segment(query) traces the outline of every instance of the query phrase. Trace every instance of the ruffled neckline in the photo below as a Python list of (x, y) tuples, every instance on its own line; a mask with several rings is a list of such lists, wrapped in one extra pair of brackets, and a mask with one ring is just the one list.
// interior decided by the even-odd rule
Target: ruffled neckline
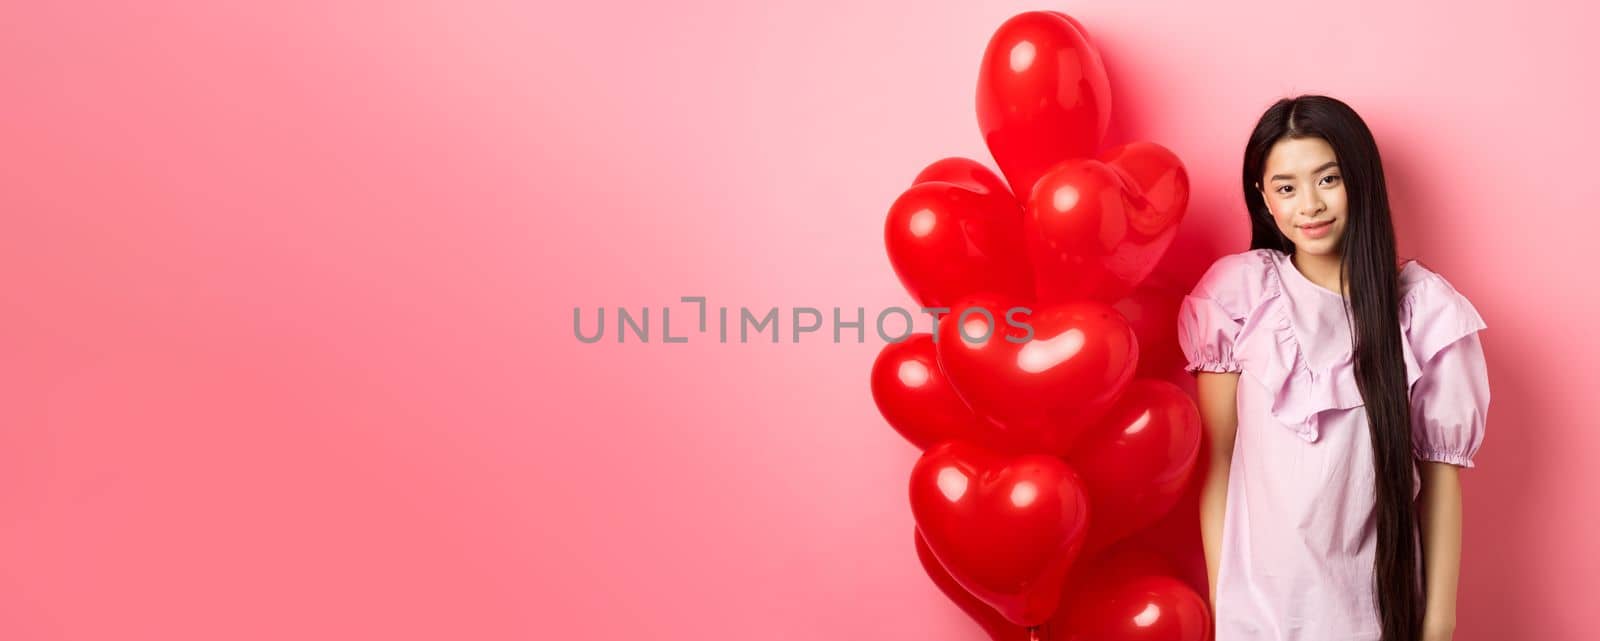
[[(1350, 301), (1342, 295), (1312, 282), (1296, 269), (1285, 253), (1270, 249), (1253, 250), (1262, 262), (1262, 297), (1245, 320), (1238, 339), (1240, 361), (1246, 374), (1273, 394), (1271, 412), (1275, 419), (1310, 443), (1320, 438), (1320, 414), (1332, 410), (1346, 410), (1365, 404), (1354, 375), (1354, 354), (1346, 354), (1330, 365), (1314, 367), (1301, 344), (1285, 295), (1290, 279), (1297, 279), (1293, 286), (1314, 288), (1323, 295), (1338, 298), (1348, 307)], [(1414, 259), (1401, 267), (1402, 282), (1411, 285), (1399, 304), (1403, 356), (1406, 364), (1408, 389), (1421, 375), (1420, 365), (1428, 358), (1419, 359), (1410, 338), (1412, 319), (1418, 307), (1416, 302), (1438, 277)]]
[[(1289, 254), (1273, 249), (1259, 250), (1269, 252), (1272, 258), (1277, 259), (1274, 263), (1279, 272), (1288, 272), (1290, 275), (1288, 279), (1294, 281), (1307, 288), (1314, 289), (1326, 296), (1340, 299), (1348, 306), (1350, 301), (1346, 296), (1310, 281), (1293, 263), (1292, 258)], [(1409, 259), (1399, 269), (1399, 274), (1402, 282), (1406, 282), (1409, 270), (1419, 270), (1426, 271), (1418, 260)], [(1409, 298), (1413, 292), (1408, 292), (1403, 298)]]

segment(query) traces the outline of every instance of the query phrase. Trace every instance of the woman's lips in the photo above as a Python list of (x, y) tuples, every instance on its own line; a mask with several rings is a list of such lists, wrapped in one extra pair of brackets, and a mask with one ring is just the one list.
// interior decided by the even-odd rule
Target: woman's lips
[(1330, 219), (1326, 221), (1307, 226), (1299, 226), (1303, 235), (1309, 238), (1320, 238), (1327, 235), (1331, 229), (1331, 225), (1334, 221)]

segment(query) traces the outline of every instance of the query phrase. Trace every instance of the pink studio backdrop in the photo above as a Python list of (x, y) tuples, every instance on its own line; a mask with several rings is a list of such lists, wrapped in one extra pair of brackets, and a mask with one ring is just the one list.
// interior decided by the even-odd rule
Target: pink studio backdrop
[[(1482, 9), (1456, 3), (1107, 2), (1062, 4), (708, 0), (690, 3), (162, 3), (10, 2), (0, 9), (0, 584), (0, 639), (402, 639), (979, 639), (982, 635), (924, 576), (913, 550), (905, 479), (917, 453), (878, 418), (866, 382), (879, 342), (833, 344), (826, 330), (794, 342), (723, 344), (695, 332), (684, 296), (706, 296), (713, 307), (911, 307), (882, 251), (886, 207), (925, 163), (950, 154), (988, 160), (972, 114), (977, 63), (989, 34), (1007, 17), (1028, 9), (1062, 9), (1082, 19), (1107, 59), (1114, 91), (1113, 141), (1154, 139), (1187, 161), (1196, 193), (1178, 243), (1190, 254), (1242, 251), (1248, 239), (1234, 172), (1252, 119), (1279, 95), (1322, 91), (1349, 100), (1373, 125), (1388, 163), (1403, 253), (1421, 257), (1471, 297), (1486, 317), (1494, 396), (1487, 445), (1466, 480), (1466, 536), (1458, 640), (1585, 639), (1593, 626), (1600, 484), (1593, 402), (1600, 345), (1587, 330), (1600, 307), (1592, 277), (1600, 185), (1594, 178), (1593, 10), (1571, 3), (1526, 2)], [(652, 307), (654, 342), (583, 345), (572, 334), (573, 307)], [(688, 344), (659, 343), (662, 305)]]

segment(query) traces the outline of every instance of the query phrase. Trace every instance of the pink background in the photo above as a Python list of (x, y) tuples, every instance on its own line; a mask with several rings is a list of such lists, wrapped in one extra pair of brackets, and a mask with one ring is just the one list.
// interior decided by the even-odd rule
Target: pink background
[(1533, 1), (1479, 10), (1459, 3), (1108, 2), (1085, 4), (861, 2), (519, 3), (321, 3), (6, 3), (0, 12), (0, 637), (8, 639), (981, 639), (981, 634), (924, 576), (912, 549), (905, 480), (916, 453), (876, 415), (865, 378), (880, 342), (833, 344), (820, 332), (795, 343), (580, 344), (571, 333), (574, 306), (674, 307), (674, 335), (693, 335), (686, 295), (738, 309), (910, 306), (881, 249), (885, 209), (925, 163), (952, 154), (988, 160), (972, 114), (977, 61), (994, 26), (1023, 9), (1062, 9), (1083, 20), (1107, 59), (1115, 94), (1112, 141), (1155, 139), (1186, 159), (1196, 188), (1180, 248), (1198, 257), (1242, 250), (1248, 238), (1235, 175), (1248, 126), (1275, 97), (1309, 90), (1343, 97), (1370, 120), (1387, 160), (1403, 250), (1448, 276), (1485, 314), (1494, 399), (1488, 441), (1467, 481), (1465, 553), (1458, 640), (1583, 639), (1594, 625), (1600, 433), (1592, 412), (1600, 345), (1589, 330), (1600, 307), (1591, 275), (1596, 223), (1593, 9)]

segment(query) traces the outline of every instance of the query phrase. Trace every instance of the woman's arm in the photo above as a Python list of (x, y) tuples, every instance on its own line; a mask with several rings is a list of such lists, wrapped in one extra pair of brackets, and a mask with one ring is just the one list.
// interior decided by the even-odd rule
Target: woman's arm
[(1456, 621), (1456, 604), (1462, 532), (1462, 495), (1458, 467), (1449, 463), (1422, 461), (1421, 466), (1422, 487), (1419, 498), (1419, 511), (1427, 598), (1424, 614), (1423, 641), (1448, 641), (1452, 638)]
[(1202, 486), (1199, 504), (1200, 526), (1209, 582), (1209, 602), (1215, 607), (1217, 573), (1219, 566), (1221, 540), (1231, 461), (1237, 425), (1237, 390), (1239, 372), (1197, 372), (1197, 401), (1205, 431), (1206, 453), (1202, 470)]

